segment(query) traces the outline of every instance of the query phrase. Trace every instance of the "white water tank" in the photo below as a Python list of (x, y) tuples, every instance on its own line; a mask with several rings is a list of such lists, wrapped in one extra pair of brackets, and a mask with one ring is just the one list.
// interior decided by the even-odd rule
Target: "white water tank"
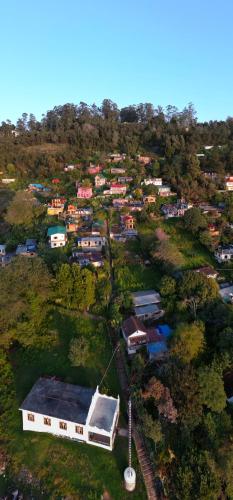
[(124, 472), (124, 479), (125, 487), (127, 491), (134, 491), (136, 484), (136, 474), (135, 470), (131, 467), (127, 467)]

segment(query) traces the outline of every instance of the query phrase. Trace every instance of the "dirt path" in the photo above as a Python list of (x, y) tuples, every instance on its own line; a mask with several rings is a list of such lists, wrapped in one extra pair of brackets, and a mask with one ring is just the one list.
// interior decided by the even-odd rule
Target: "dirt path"
[[(154, 468), (150, 458), (148, 450), (145, 444), (144, 436), (141, 431), (139, 431), (136, 421), (137, 417), (137, 411), (135, 407), (133, 407), (133, 412), (132, 427), (133, 437), (137, 454), (138, 460), (144, 481), (147, 493), (148, 500), (159, 500), (161, 496), (157, 494), (156, 487), (156, 478)], [(130, 388), (124, 355), (120, 348), (116, 350), (115, 360), (119, 379), (126, 406), (127, 406), (130, 393)], [(111, 276), (112, 289), (114, 286), (114, 275), (112, 263), (110, 232), (109, 224), (107, 219), (107, 230), (109, 254), (109, 260)], [(119, 334), (109, 324), (109, 334), (113, 348), (114, 350), (119, 344)]]

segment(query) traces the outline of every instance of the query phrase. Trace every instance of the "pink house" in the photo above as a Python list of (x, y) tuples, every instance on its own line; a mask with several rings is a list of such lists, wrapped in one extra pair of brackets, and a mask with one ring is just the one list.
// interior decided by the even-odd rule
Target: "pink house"
[(77, 197), (77, 198), (86, 199), (87, 199), (91, 198), (93, 193), (92, 192), (92, 187), (80, 186), (79, 188), (78, 186)]
[(125, 195), (126, 193), (127, 187), (126, 185), (118, 184), (111, 184), (110, 191), (110, 193), (115, 195), (116, 194), (120, 194)]
[(101, 170), (101, 169), (100, 165), (90, 165), (87, 170), (88, 174), (93, 175), (94, 175), (98, 174)]
[(139, 162), (144, 164), (145, 165), (150, 163), (151, 161), (151, 157), (147, 156), (144, 156), (140, 155), (139, 154), (138, 159)]

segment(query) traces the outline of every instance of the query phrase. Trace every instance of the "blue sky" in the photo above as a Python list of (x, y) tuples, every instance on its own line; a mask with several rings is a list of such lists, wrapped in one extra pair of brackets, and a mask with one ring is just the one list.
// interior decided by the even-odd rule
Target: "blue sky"
[(143, 102), (152, 102), (155, 106), (172, 104), (182, 109), (189, 101), (193, 102), (200, 120), (223, 119), (233, 114), (233, 66), (232, 62), (233, 44), (232, 22), (233, 16), (233, 0), (40, 0), (36, 1), (28, 0), (0, 0), (0, 121), (10, 118), (13, 122), (24, 112), (32, 112), (38, 118), (50, 108), (68, 102), (83, 102), (100, 104), (104, 98), (110, 98), (121, 106)]

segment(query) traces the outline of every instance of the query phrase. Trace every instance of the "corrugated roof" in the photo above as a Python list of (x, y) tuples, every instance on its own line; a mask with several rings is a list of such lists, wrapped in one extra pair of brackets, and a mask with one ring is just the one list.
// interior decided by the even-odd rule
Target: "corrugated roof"
[(134, 311), (136, 316), (138, 317), (146, 315), (151, 315), (159, 313), (162, 310), (155, 304), (151, 304), (143, 306), (139, 307), (136, 307)]
[(20, 409), (45, 415), (61, 419), (80, 424), (85, 424), (92, 398), (95, 390), (71, 384), (64, 383), (53, 379), (40, 378), (34, 385), (21, 406)]
[(56, 225), (58, 226), (53, 226), (49, 228), (48, 228), (47, 232), (47, 236), (51, 236), (58, 233), (65, 234), (66, 234), (66, 227), (64, 226), (60, 226)]
[(145, 291), (140, 291), (132, 293), (132, 297), (133, 303), (135, 307), (143, 306), (153, 304), (159, 303), (161, 301), (160, 294), (154, 290), (149, 290)]

